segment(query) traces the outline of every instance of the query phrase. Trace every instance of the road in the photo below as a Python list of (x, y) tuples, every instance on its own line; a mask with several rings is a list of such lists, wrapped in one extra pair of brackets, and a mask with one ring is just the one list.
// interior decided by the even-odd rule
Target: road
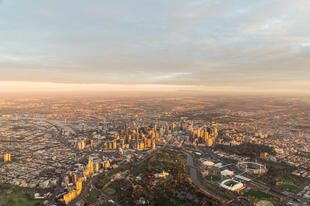
[(112, 201), (114, 205), (118, 206), (122, 206), (121, 205), (114, 201), (113, 200), (110, 196), (106, 194), (101, 190), (99, 190), (99, 191), (103, 197), (109, 201)]
[(215, 198), (221, 201), (226, 202), (228, 201), (228, 199), (219, 195), (207, 188), (203, 185), (201, 183), (198, 178), (197, 171), (197, 170), (194, 166), (194, 162), (192, 157), (189, 153), (185, 152), (184, 152), (187, 156), (187, 161), (190, 166), (190, 176), (194, 184), (200, 188), (204, 192), (209, 194)]
[(0, 206), (4, 206), (4, 201), (7, 191), (3, 192), (3, 193), (0, 197)]
[(295, 192), (296, 194), (302, 191), (306, 186), (310, 185), (310, 180), (307, 180), (305, 183), (298, 187), (297, 191)]

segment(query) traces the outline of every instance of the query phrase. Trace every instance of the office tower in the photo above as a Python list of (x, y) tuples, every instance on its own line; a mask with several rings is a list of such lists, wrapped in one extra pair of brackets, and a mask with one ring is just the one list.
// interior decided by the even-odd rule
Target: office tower
[(116, 141), (113, 141), (113, 149), (117, 149), (117, 145)]
[(11, 155), (9, 153), (5, 153), (4, 156), (4, 162), (12, 161), (11, 160)]

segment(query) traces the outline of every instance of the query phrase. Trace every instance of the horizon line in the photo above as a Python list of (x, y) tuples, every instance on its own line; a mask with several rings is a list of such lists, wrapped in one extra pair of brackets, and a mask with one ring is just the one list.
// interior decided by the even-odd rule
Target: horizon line
[(24, 92), (28, 93), (35, 92), (107, 92), (111, 91), (112, 92), (203, 92), (214, 92), (225, 93), (229, 92), (236, 93), (264, 93), (297, 94), (310, 94), (310, 91), (303, 91), (299, 89), (280, 89), (272, 88), (258, 89), (245, 87), (223, 86), (190, 85), (162, 84), (156, 84), (152, 83), (148, 84), (136, 84), (122, 83), (124, 84), (116, 83), (68, 83), (46, 82), (20, 81), (0, 81), (0, 93), (17, 93)]

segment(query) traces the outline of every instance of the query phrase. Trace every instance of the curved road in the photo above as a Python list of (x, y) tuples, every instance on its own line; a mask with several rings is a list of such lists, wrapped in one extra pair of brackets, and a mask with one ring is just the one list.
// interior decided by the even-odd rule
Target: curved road
[(190, 171), (190, 175), (191, 179), (195, 185), (199, 187), (204, 192), (209, 194), (215, 198), (221, 201), (226, 202), (228, 201), (228, 199), (219, 195), (207, 188), (203, 185), (200, 182), (197, 175), (197, 170), (194, 166), (194, 162), (192, 157), (189, 153), (185, 152), (184, 152), (187, 156), (187, 161), (190, 166), (191, 166)]

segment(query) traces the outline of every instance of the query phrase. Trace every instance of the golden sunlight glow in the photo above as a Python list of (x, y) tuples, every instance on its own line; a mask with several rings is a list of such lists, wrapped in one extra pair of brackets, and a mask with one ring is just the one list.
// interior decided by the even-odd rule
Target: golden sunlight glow
[(38, 92), (45, 91), (103, 91), (167, 91), (184, 90), (188, 90), (197, 89), (197, 86), (172, 85), (152, 84), (93, 84), (83, 84), (63, 83), (41, 82), (37, 82), (15, 81), (0, 81), (0, 92), (25, 92), (40, 91)]

